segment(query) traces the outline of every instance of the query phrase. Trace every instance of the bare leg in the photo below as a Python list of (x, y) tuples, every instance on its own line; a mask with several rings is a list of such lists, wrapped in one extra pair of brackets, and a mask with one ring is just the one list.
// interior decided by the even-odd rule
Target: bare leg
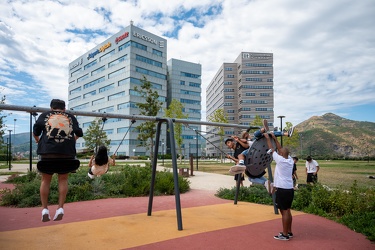
[(50, 185), (52, 177), (52, 175), (48, 174), (46, 174), (42, 173), (42, 178), (40, 188), (40, 195), (42, 206), (42, 207), (47, 209), (48, 205), (48, 198), (50, 189)]
[(58, 177), (58, 183), (59, 195), (58, 208), (63, 208), (64, 202), (65, 204), (66, 197), (68, 190), (68, 175), (70, 174), (66, 173), (68, 174), (59, 174)]
[(280, 210), (282, 217), (283, 235), (287, 236), (289, 231), (290, 232), (291, 232), (292, 216), (290, 210), (290, 209), (286, 210)]

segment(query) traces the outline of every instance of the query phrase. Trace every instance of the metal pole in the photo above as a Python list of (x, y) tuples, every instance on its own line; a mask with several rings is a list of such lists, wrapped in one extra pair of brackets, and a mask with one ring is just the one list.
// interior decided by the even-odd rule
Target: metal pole
[(32, 169), (32, 113), (30, 113), (30, 135), (29, 140), (30, 138), (29, 153), (29, 170), (31, 173)]
[(11, 135), (12, 130), (8, 130), (9, 132), (9, 170), (11, 170), (12, 153), (11, 146), (11, 139), (12, 133)]
[[(280, 117), (280, 125), (281, 133), (283, 133), (282, 124), (282, 119), (286, 117), (284, 116), (278, 116), (279, 119)], [(281, 148), (283, 145), (283, 136), (281, 136)]]
[(6, 153), (6, 157), (7, 161), (6, 165), (8, 165), (9, 161), (9, 138), (7, 138), (7, 141), (6, 146), (7, 144)]
[(162, 164), (164, 167), (164, 139), (162, 139)]
[(196, 170), (198, 170), (198, 133), (196, 130)]

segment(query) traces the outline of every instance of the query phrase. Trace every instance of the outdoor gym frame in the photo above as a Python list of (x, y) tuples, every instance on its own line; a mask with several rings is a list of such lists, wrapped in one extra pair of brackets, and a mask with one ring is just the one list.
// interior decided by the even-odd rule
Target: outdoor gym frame
[[(155, 141), (160, 142), (161, 126), (165, 122), (167, 126), (166, 132), (169, 133), (172, 161), (172, 165), (174, 181), (175, 201), (176, 211), (178, 230), (183, 230), (179, 188), (177, 162), (176, 146), (174, 134), (174, 123), (202, 125), (247, 129), (249, 128), (249, 126), (234, 124), (198, 121), (194, 121), (183, 119), (166, 118), (137, 115), (125, 115), (110, 113), (104, 113), (70, 110), (66, 110), (67, 113), (74, 115), (94, 117), (111, 118), (117, 118), (133, 120), (152, 121), (157, 122), (156, 131), (156, 136)], [(152, 161), (152, 173), (150, 187), (150, 191), (147, 215), (151, 217), (154, 192), (154, 188), (159, 148), (159, 143), (155, 143), (154, 155)], [(23, 111), (32, 114), (46, 112), (51, 110), (50, 108), (34, 107), (0, 104), (0, 110)], [(237, 190), (235, 200), (235, 204), (237, 203), (238, 189)], [(250, 127), (253, 129), (259, 129), (259, 127)]]

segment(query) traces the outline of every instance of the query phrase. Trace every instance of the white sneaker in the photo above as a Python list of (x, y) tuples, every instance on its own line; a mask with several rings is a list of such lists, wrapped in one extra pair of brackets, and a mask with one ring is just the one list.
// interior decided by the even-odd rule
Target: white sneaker
[(88, 176), (90, 179), (94, 179), (95, 176), (89, 173), (88, 172)]
[(45, 208), (42, 210), (42, 222), (46, 222), (50, 221), (50, 217), (49, 210)]
[(56, 213), (53, 220), (56, 221), (62, 220), (64, 213), (64, 212), (63, 208), (60, 208), (56, 210)]

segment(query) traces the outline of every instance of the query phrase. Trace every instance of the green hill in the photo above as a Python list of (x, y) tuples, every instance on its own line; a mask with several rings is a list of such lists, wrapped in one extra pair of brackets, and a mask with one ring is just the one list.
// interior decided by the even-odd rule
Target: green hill
[(315, 116), (301, 123), (296, 126), (302, 143), (302, 154), (306, 155), (310, 154), (316, 156), (336, 156), (341, 158), (345, 157), (358, 158), (370, 156), (374, 157), (375, 153), (375, 123), (349, 120), (328, 112), (322, 116)]

